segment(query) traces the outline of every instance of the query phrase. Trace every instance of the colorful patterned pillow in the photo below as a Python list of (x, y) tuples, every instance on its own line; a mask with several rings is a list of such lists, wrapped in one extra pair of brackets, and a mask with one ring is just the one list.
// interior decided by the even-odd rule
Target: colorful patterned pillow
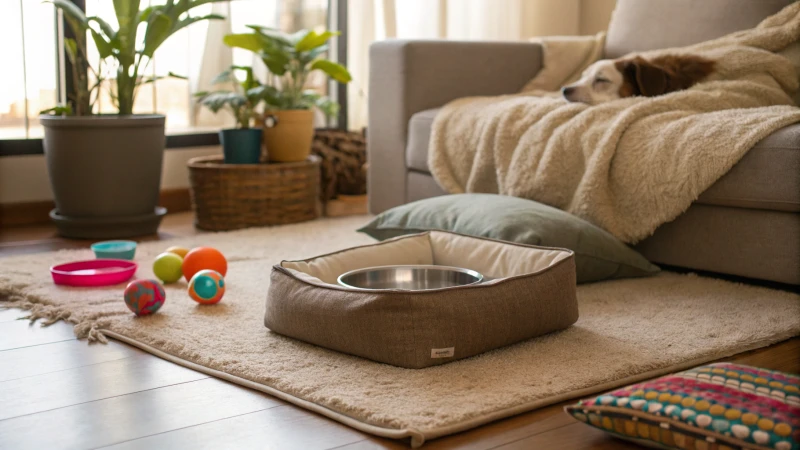
[(800, 376), (730, 363), (719, 363), (704, 366), (619, 389), (565, 408), (567, 412), (577, 419), (595, 427), (642, 445), (658, 448), (704, 450), (772, 449), (777, 450), (800, 450)]

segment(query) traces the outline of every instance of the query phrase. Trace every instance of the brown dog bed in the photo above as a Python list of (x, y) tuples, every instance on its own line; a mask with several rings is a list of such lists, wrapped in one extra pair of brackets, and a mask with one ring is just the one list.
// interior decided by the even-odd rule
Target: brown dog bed
[[(578, 319), (574, 256), (570, 250), (532, 246), (466, 236), (442, 231), (431, 231), (298, 261), (284, 261), (273, 267), (266, 306), (265, 325), (274, 332), (334, 350), (405, 368), (422, 368), (454, 361), (568, 327)], [(463, 267), (477, 271), (491, 280), (472, 285), (421, 291), (391, 290), (378, 292), (355, 290), (337, 285), (337, 277), (343, 273), (360, 268), (391, 265), (431, 265)]]

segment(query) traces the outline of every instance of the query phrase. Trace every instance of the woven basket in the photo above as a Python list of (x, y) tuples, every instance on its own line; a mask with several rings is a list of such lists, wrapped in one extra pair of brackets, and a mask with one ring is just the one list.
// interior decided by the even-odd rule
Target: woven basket
[(320, 161), (319, 156), (311, 155), (305, 162), (240, 165), (224, 164), (222, 157), (216, 156), (193, 158), (188, 163), (190, 174), (192, 205), (195, 212), (195, 227), (206, 230), (221, 231), (252, 227), (293, 223), (315, 219), (320, 215), (319, 197)]
[(366, 195), (366, 173), (365, 166), (367, 159), (366, 139), (363, 133), (345, 131), (337, 129), (316, 129), (311, 152), (322, 158), (321, 167), (321, 192), (323, 201), (328, 201), (336, 198), (340, 195)]

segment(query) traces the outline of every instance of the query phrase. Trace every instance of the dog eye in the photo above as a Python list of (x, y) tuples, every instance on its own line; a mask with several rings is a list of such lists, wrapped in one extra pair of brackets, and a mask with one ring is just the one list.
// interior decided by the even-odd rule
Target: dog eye
[(601, 77), (597, 77), (599, 78), (595, 78), (594, 82), (597, 83), (609, 83), (610, 81), (611, 80), (607, 79)]

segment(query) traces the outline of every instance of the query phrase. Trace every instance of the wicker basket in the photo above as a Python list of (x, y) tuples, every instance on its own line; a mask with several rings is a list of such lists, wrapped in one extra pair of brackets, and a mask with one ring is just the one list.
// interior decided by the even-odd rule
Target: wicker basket
[(320, 157), (312, 155), (305, 162), (242, 165), (224, 164), (221, 156), (192, 158), (188, 163), (190, 174), (192, 205), (195, 212), (195, 226), (203, 230), (222, 231), (251, 227), (294, 223), (319, 218)]

